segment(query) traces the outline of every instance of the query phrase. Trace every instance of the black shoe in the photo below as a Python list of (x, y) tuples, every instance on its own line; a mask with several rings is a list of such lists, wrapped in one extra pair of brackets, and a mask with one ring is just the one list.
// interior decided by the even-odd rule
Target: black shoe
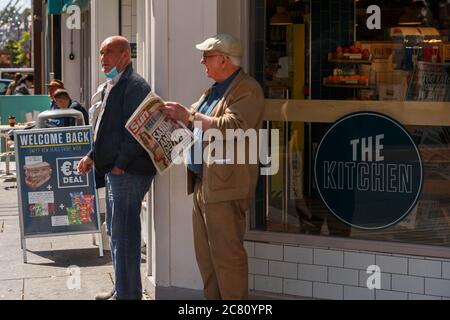
[(102, 292), (95, 295), (94, 300), (116, 300), (112, 298), (116, 297), (115, 296), (115, 291), (113, 290), (109, 292)]

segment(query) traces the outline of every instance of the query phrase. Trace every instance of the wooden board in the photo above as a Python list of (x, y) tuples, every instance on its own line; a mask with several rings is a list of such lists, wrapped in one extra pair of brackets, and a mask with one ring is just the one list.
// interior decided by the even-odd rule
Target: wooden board
[(337, 120), (349, 114), (364, 111), (370, 111), (382, 113), (398, 121), (404, 125), (439, 126), (450, 126), (450, 102), (416, 102), (370, 101), (351, 101), (329, 100), (266, 100), (266, 107), (264, 120), (271, 121), (314, 122), (312, 123), (333, 123)]

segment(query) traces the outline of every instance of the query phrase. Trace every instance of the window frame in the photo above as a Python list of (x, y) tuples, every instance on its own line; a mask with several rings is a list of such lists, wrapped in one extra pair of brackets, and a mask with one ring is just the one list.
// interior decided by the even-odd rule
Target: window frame
[[(264, 121), (270, 121), (316, 123), (333, 123), (337, 120), (351, 113), (364, 111), (377, 112), (388, 116), (407, 126), (419, 125), (424, 126), (450, 126), (450, 102), (416, 102), (406, 101), (402, 102), (392, 101), (351, 101), (329, 100), (280, 100), (266, 99)], [(341, 238), (323, 235), (309, 235), (251, 230), (251, 218), (248, 214), (245, 241), (280, 243), (288, 245), (322, 247), (344, 250), (351, 250), (377, 252), (388, 254), (397, 254), (418, 256), (450, 259), (450, 247), (412, 244), (401, 242), (367, 240), (351, 238)], [(251, 214), (255, 214), (252, 210)]]

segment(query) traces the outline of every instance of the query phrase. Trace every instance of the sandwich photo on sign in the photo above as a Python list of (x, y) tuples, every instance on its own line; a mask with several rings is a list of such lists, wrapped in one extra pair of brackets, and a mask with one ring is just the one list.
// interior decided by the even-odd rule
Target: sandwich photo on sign
[(25, 182), (28, 187), (32, 190), (36, 190), (37, 189), (50, 180), (52, 173), (52, 169), (50, 164), (46, 162), (42, 162), (40, 163), (24, 165)]

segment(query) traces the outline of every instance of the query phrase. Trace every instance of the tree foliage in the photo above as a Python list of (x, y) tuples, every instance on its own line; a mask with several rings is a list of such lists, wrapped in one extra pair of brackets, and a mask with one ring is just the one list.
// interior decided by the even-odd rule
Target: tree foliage
[(30, 39), (30, 32), (22, 32), (21, 38), (18, 40), (12, 39), (8, 39), (3, 47), (11, 54), (12, 60), (14, 67), (29, 67), (30, 63), (28, 46)]
[(0, 48), (4, 49), (10, 55), (10, 59), (14, 67), (25, 67), (30, 66), (30, 42), (31, 36), (28, 27), (28, 19), (31, 15), (31, 8), (22, 8), (19, 4), (19, 0), (9, 0), (8, 4), (0, 12)]

